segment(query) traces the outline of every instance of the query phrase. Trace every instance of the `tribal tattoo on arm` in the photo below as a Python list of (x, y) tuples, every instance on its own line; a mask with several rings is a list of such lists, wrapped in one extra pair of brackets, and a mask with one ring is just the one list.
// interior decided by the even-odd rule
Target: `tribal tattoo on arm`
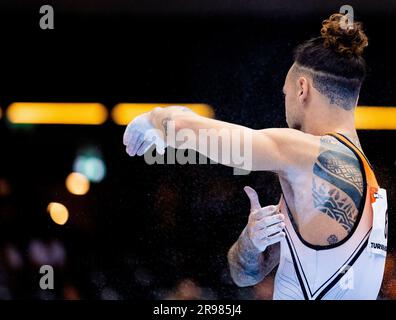
[[(352, 229), (357, 219), (361, 202), (363, 198), (363, 178), (361, 165), (357, 157), (349, 148), (342, 144), (332, 137), (325, 136), (321, 138), (321, 144), (319, 154), (313, 167), (313, 175), (312, 192), (314, 207), (324, 214), (335, 220), (349, 233)], [(337, 237), (333, 234), (327, 238), (328, 243), (333, 244), (338, 242)]]

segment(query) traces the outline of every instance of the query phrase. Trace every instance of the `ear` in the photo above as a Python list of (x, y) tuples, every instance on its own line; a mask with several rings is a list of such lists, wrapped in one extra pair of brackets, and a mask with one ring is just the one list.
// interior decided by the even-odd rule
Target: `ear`
[(308, 100), (309, 88), (309, 83), (307, 78), (305, 77), (299, 77), (297, 81), (298, 91), (298, 99), (301, 104), (306, 104), (307, 100)]

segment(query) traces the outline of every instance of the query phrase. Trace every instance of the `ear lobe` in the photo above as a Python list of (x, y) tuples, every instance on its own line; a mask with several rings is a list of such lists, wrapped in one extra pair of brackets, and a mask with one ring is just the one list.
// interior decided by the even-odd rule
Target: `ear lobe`
[(300, 77), (298, 80), (299, 94), (298, 98), (300, 102), (300, 103), (305, 104), (308, 98), (308, 93), (309, 89), (308, 80), (304, 77)]

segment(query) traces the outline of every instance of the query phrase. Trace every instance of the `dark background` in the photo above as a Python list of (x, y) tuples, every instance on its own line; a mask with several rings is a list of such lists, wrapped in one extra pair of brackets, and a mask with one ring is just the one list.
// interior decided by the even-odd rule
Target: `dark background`
[[(125, 128), (110, 121), (100, 126), (63, 126), (59, 125), (15, 126), (8, 124), (4, 116), (0, 121), (0, 177), (9, 184), (12, 193), (0, 199), (0, 298), (162, 299), (168, 297), (231, 298), (266, 298), (256, 289), (239, 289), (230, 280), (225, 255), (247, 222), (249, 203), (242, 186), (249, 185), (258, 190), (262, 205), (274, 204), (279, 200), (280, 188), (275, 175), (259, 171), (246, 176), (234, 176), (232, 169), (216, 165), (146, 165), (143, 158), (129, 158), (125, 152), (121, 137)], [(110, 109), (118, 102), (193, 102), (206, 103), (214, 107), (216, 118), (255, 128), (286, 127), (281, 90), (285, 75), (292, 62), (292, 49), (302, 41), (319, 34), (322, 20), (338, 10), (343, 3), (339, 1), (198, 1), (152, 1), (63, 1), (18, 3), (2, 0), (0, 16), (0, 106), (4, 112), (9, 104), (16, 101), (41, 102), (101, 102)], [(395, 105), (396, 44), (394, 34), (396, 30), (396, 4), (390, 1), (354, 1), (355, 19), (363, 21), (370, 42), (365, 54), (370, 70), (360, 96), (360, 105)], [(395, 208), (395, 131), (372, 131), (359, 131), (362, 147), (374, 167), (380, 185), (388, 190), (390, 249), (395, 249), (393, 212)], [(87, 143), (102, 151), (108, 172), (103, 182), (93, 185), (86, 196), (78, 197), (67, 193), (63, 182), (71, 169), (77, 150)], [(66, 262), (56, 270), (56, 292), (44, 295), (38, 292), (38, 270), (31, 260), (29, 248), (33, 240), (48, 244), (57, 239), (65, 249)], [(70, 218), (65, 226), (54, 225), (45, 210), (50, 201), (60, 201), (70, 209)], [(40, 30), (39, 6), (52, 3), (55, 11), (55, 30)], [(381, 298), (395, 298), (396, 287), (393, 261), (391, 257)], [(9, 263), (10, 247), (21, 261), (17, 269)]]

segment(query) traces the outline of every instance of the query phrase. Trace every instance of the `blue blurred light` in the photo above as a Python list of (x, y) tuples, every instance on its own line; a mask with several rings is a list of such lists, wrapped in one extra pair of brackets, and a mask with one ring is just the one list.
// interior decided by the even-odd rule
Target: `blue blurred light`
[(98, 182), (102, 181), (106, 174), (106, 167), (104, 162), (98, 153), (92, 152), (92, 150), (85, 151), (79, 154), (76, 158), (74, 162), (73, 169), (75, 172), (79, 172), (87, 177), (89, 181), (94, 182)]

